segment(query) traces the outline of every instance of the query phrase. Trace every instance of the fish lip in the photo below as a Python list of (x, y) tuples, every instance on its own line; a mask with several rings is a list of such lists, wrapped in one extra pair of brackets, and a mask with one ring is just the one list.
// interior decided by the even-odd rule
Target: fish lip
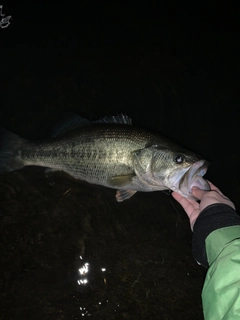
[(197, 175), (202, 177), (206, 174), (208, 166), (210, 165), (209, 161), (205, 160), (200, 160), (192, 164), (188, 171), (185, 173), (190, 177), (188, 178), (192, 178)]
[[(179, 193), (185, 197), (187, 198), (196, 200), (196, 198), (192, 195), (191, 190), (193, 186), (196, 186), (202, 189), (206, 190), (210, 190), (210, 187), (207, 181), (203, 177), (206, 173), (208, 167), (210, 163), (206, 160), (198, 160), (191, 165), (187, 168), (185, 168), (185, 171), (182, 175), (181, 173), (178, 179), (176, 179), (176, 175), (173, 174), (170, 180), (172, 180), (172, 185), (170, 182), (170, 189)], [(182, 171), (180, 170), (179, 174)]]
[(195, 162), (184, 175), (181, 180), (182, 180), (179, 185), (179, 189), (182, 190), (187, 198), (194, 199), (196, 199), (192, 194), (191, 190), (193, 186), (196, 186), (204, 190), (210, 190), (210, 187), (207, 181), (202, 177), (206, 174), (208, 167), (211, 164), (206, 160), (200, 160), (196, 162)]

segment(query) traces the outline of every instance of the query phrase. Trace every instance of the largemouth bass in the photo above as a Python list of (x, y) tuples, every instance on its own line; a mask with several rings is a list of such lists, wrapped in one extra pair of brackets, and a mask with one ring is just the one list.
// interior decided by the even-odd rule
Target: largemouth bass
[(191, 192), (193, 185), (205, 190), (210, 190), (209, 184), (203, 177), (207, 170), (208, 162), (197, 155), (159, 134), (133, 125), (131, 119), (125, 115), (108, 117), (92, 122), (79, 116), (75, 116), (67, 120), (50, 139), (39, 141), (30, 141), (22, 138), (2, 128), (0, 130), (0, 172), (8, 172), (20, 169), (25, 166), (41, 166), (66, 172), (74, 178), (111, 188), (117, 189), (116, 200), (120, 202), (133, 196), (137, 191), (148, 192), (163, 190), (173, 190), (190, 199), (195, 199)]

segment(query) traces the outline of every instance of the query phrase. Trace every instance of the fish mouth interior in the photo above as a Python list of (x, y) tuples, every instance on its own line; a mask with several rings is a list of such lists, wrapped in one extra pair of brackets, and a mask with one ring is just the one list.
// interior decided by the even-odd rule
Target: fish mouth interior
[[(171, 187), (170, 188), (175, 191), (179, 193), (185, 197), (196, 200), (196, 198), (192, 195), (191, 190), (193, 186), (196, 186), (203, 190), (210, 190), (210, 187), (207, 181), (202, 177), (206, 174), (209, 163), (208, 161), (204, 160), (199, 160), (191, 165), (188, 169), (187, 167), (186, 170), (182, 175), (181, 170), (180, 170), (177, 175), (170, 177), (173, 183)], [(177, 177), (179, 174), (178, 178)]]
[(200, 160), (193, 164), (181, 179), (182, 180), (179, 185), (179, 189), (183, 191), (188, 198), (193, 198), (195, 199), (191, 192), (192, 186), (196, 186), (203, 190), (210, 190), (210, 187), (208, 183), (203, 177), (206, 174), (209, 163), (208, 161), (204, 160)]
[(206, 174), (209, 163), (209, 162), (204, 160), (200, 160), (200, 161), (195, 162), (190, 168), (187, 172), (186, 174), (189, 180), (193, 179), (196, 175), (197, 176), (203, 177)]

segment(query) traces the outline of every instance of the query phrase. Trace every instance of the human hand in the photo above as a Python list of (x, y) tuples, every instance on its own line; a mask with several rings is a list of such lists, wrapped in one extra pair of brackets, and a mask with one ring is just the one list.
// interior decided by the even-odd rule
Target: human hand
[(219, 203), (220, 204), (226, 204), (230, 206), (235, 210), (235, 206), (231, 200), (227, 197), (213, 184), (209, 181), (208, 182), (209, 184), (211, 189), (210, 191), (206, 191), (202, 190), (197, 187), (193, 187), (191, 191), (192, 191), (192, 193), (196, 198), (200, 200), (200, 203), (194, 200), (188, 199), (184, 197), (176, 192), (172, 192), (172, 195), (175, 200), (178, 201), (188, 215), (190, 222), (191, 227), (192, 231), (193, 229), (194, 224), (200, 213), (200, 212), (210, 205), (213, 204)]

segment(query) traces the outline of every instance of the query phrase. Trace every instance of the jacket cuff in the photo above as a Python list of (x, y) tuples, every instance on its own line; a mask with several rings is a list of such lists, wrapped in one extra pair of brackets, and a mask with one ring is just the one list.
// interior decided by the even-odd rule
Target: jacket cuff
[(240, 225), (240, 217), (238, 213), (234, 209), (228, 205), (224, 204), (213, 204), (204, 209), (200, 214), (195, 223), (193, 228), (193, 232), (192, 249), (193, 255), (197, 262), (207, 268), (209, 265), (207, 256), (206, 251), (206, 246), (205, 241), (209, 234), (218, 229), (226, 227)]

